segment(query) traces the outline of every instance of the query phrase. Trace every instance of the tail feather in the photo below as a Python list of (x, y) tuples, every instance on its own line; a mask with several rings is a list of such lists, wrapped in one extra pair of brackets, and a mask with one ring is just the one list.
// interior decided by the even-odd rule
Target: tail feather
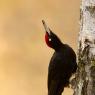
[(61, 95), (64, 90), (64, 86), (59, 82), (61, 81), (55, 81), (53, 80), (50, 85), (50, 88), (48, 90), (48, 95)]

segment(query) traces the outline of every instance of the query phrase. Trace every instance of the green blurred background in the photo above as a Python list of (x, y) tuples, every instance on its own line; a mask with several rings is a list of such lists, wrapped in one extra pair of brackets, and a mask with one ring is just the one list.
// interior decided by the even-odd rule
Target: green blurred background
[[(0, 95), (47, 95), (47, 70), (49, 62), (50, 59), (54, 51), (46, 46), (44, 39), (44, 29), (41, 20), (44, 19), (47, 23), (47, 24), (60, 38), (64, 43), (67, 43), (72, 46), (72, 47), (76, 52), (77, 50), (77, 43), (79, 28), (79, 23), (78, 25), (79, 19), (79, 0), (0, 0)], [(63, 95), (70, 95), (72, 94), (72, 90), (70, 89), (65, 89), (65, 91)]]

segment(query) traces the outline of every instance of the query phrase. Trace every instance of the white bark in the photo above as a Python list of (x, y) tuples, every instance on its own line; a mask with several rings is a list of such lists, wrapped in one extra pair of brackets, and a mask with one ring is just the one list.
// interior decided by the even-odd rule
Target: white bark
[(78, 67), (79, 67), (76, 74), (76, 82), (74, 95), (95, 95), (95, 0), (82, 0), (81, 3), (82, 1), (80, 8), (80, 27), (79, 40), (78, 59)]

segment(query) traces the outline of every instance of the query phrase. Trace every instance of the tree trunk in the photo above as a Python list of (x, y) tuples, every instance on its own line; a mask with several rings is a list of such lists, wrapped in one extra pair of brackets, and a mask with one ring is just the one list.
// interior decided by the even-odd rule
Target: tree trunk
[(74, 93), (73, 95), (95, 95), (95, 0), (83, 0), (81, 1), (80, 10), (80, 28), (78, 49), (78, 67), (77, 72), (75, 76), (75, 80)]

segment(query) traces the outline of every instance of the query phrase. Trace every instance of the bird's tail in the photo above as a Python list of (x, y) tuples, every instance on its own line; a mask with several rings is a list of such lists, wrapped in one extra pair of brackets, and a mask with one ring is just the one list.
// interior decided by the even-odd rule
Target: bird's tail
[(48, 95), (61, 95), (64, 90), (64, 86), (59, 82), (61, 81), (52, 81), (52, 82), (49, 89), (48, 90)]

